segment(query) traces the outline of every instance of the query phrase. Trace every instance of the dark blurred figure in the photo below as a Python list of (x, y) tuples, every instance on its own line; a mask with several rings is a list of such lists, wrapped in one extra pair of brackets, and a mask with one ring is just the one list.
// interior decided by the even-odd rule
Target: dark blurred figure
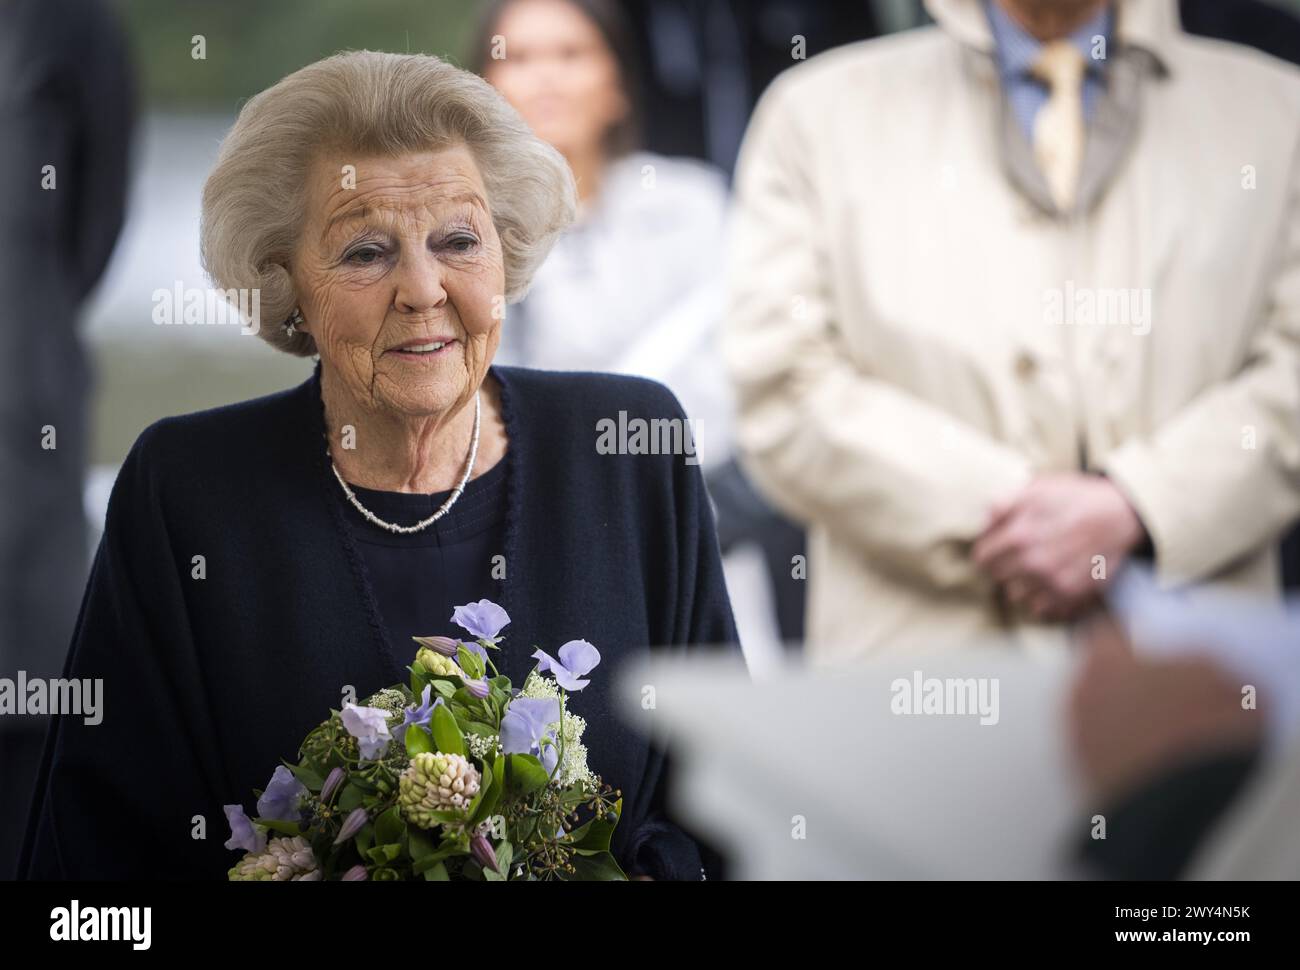
[[(76, 328), (79, 307), (103, 272), (123, 222), (129, 138), (133, 119), (132, 84), (124, 36), (110, 11), (97, 0), (0, 0), (0, 247), (0, 486), (0, 678), (52, 678), (61, 673), (87, 572), (87, 535), (82, 499), (87, 440), (87, 403), (91, 374)], [(47, 722), (44, 716), (0, 715), (0, 878), (12, 878)]]
[[(641, 74), (643, 140), (648, 151), (704, 159), (731, 174), (751, 110), (772, 79), (784, 69), (829, 48), (875, 36), (881, 31), (869, 0), (628, 0), (624, 5), (631, 23)], [(719, 538), (724, 552), (744, 541), (758, 542), (767, 563), (780, 635), (788, 643), (803, 639), (806, 582), (792, 578), (793, 559), (807, 554), (804, 531), (779, 514), (757, 493), (737, 463), (733, 461), (710, 473), (708, 484), (717, 508)]]
[(627, 0), (625, 7), (633, 26), (644, 74), (646, 147), (653, 152), (706, 159), (729, 173), (733, 169), (745, 126), (758, 97), (777, 74), (796, 62), (795, 35), (804, 38), (802, 55), (808, 57), (839, 45), (875, 36), (880, 32), (869, 0)]
[(1300, 64), (1300, 19), (1287, 10), (1262, 0), (1180, 0), (1180, 14), (1184, 29), (1191, 33), (1250, 46), (1293, 63)]

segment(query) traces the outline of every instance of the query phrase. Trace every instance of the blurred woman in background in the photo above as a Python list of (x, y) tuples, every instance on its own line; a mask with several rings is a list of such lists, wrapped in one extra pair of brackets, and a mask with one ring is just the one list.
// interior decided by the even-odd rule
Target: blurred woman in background
[[(761, 566), (728, 556), (728, 575), (746, 650), (774, 649), (778, 635), (793, 640), (801, 635), (802, 587), (789, 581), (791, 552), (801, 552), (801, 536), (777, 524), (732, 462), (731, 395), (715, 340), (724, 307), (724, 239), (728, 189), (723, 173), (697, 160), (667, 157), (640, 151), (639, 73), (629, 27), (619, 6), (608, 0), (498, 0), (486, 7), (470, 62), (512, 104), (537, 135), (560, 151), (575, 174), (579, 197), (578, 221), (557, 243), (524, 300), (511, 308), (499, 355), (504, 361), (546, 369), (609, 371), (650, 377), (671, 387), (695, 423), (695, 441), (717, 508), (723, 550), (753, 539), (786, 581), (774, 587), (779, 612), (796, 616), (776, 629)], [(795, 595), (794, 606), (781, 610), (782, 593)]]
[(574, 172), (579, 194), (579, 221), (559, 242), (522, 303), (512, 309), (501, 353), (511, 362), (549, 369), (609, 371), (652, 377), (671, 386), (700, 427), (702, 462), (711, 469), (730, 456), (729, 395), (713, 343), (723, 304), (721, 261), (727, 189), (723, 174), (695, 160), (672, 159), (639, 151), (638, 98), (628, 30), (618, 6), (605, 0), (500, 0), (487, 8), (476, 48), (476, 67), (512, 104), (537, 135), (560, 151)]

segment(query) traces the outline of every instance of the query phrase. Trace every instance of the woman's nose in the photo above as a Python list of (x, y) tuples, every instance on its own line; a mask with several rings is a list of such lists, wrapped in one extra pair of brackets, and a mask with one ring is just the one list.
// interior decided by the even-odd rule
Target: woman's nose
[(401, 259), (397, 267), (397, 289), (394, 302), (397, 309), (402, 312), (421, 312), (440, 307), (445, 304), (448, 295), (444, 285), (444, 268), (433, 254), (422, 252)]

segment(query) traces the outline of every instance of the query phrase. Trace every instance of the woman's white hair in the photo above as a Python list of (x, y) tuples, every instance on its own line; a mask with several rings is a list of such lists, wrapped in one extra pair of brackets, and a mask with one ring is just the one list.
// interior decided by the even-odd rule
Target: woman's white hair
[(574, 180), (561, 154), (534, 135), (511, 106), (485, 80), (431, 55), (357, 51), (337, 54), (300, 69), (247, 101), (221, 147), (218, 160), (203, 189), (200, 254), (205, 268), (220, 289), (260, 289), (261, 337), (279, 349), (306, 357), (316, 351), (310, 334), (285, 332), (283, 325), (297, 304), (288, 268), (302, 225), (309, 167), (322, 149), (390, 156), (466, 144), (480, 168), (493, 221), (502, 243), (506, 301), (520, 300), (558, 235), (572, 223), (577, 208)]

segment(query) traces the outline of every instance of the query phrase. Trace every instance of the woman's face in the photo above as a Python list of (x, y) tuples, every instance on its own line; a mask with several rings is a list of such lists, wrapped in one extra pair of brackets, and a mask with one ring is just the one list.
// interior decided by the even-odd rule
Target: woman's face
[[(397, 157), (347, 157), (338, 153), (324, 153), (311, 168), (305, 223), (290, 268), (306, 329), (313, 337), (324, 368), (363, 408), (409, 416), (437, 416), (472, 400), (499, 345), (504, 289), (503, 257), (478, 166), (468, 148), (460, 146)], [(355, 187), (344, 170), (355, 165)]]
[(489, 58), (485, 76), (519, 112), (534, 133), (569, 157), (602, 152), (608, 130), (628, 115), (629, 104), (623, 89), (619, 65), (597, 26), (567, 0), (517, 0), (505, 7), (494, 31), (504, 42), (504, 58)]

